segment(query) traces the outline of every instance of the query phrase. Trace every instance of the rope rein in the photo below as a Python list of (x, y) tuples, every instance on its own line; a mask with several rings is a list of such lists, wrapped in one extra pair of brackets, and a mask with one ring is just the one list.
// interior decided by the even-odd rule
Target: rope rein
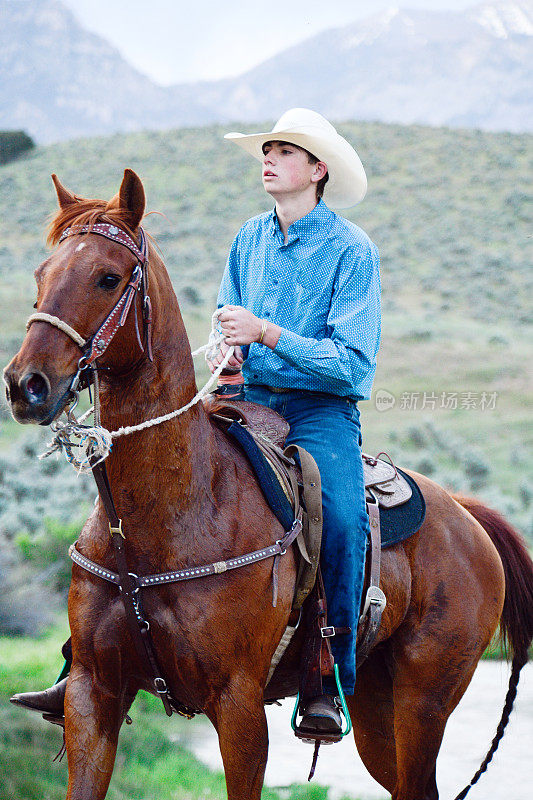
[[(51, 427), (55, 435), (48, 444), (48, 448), (38, 459), (43, 459), (56, 452), (63, 452), (68, 462), (80, 473), (89, 473), (95, 464), (105, 460), (111, 451), (114, 439), (156, 426), (179, 416), (197, 404), (208, 394), (232, 356), (235, 348), (230, 346), (221, 363), (206, 383), (187, 404), (166, 414), (145, 421), (136, 425), (126, 426), (110, 432), (100, 424), (99, 384), (97, 371), (93, 371), (94, 379), (95, 399), (94, 406), (77, 419), (73, 415), (73, 408), (67, 412), (67, 420), (54, 422)], [(219, 316), (221, 309), (217, 309), (212, 315), (211, 328), (208, 342), (191, 353), (193, 358), (203, 352), (207, 361), (215, 358), (225, 337), (219, 328)], [(32, 314), (28, 320), (27, 327), (36, 321), (44, 321), (60, 329), (69, 336), (78, 344), (86, 342), (75, 330), (58, 318), (44, 313)], [(87, 426), (82, 423), (94, 412), (94, 426)]]
[[(169, 413), (133, 426), (126, 426), (110, 433), (112, 438), (128, 435), (134, 432), (146, 429), (162, 423), (180, 415), (199, 402), (208, 394), (211, 388), (216, 382), (223, 369), (225, 368), (234, 351), (234, 347), (230, 346), (220, 365), (215, 371), (204, 386), (200, 389), (192, 400), (184, 406)], [(212, 360), (217, 354), (224, 339), (224, 335), (217, 330), (219, 310), (216, 310), (212, 316), (212, 328), (207, 344), (190, 353), (194, 357), (205, 351), (205, 360)]]

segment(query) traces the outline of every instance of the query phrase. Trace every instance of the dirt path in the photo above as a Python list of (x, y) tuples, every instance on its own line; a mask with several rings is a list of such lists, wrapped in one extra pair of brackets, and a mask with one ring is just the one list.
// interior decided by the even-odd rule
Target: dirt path
[[(442, 800), (452, 800), (469, 781), (479, 766), (495, 733), (503, 705), (509, 675), (507, 665), (496, 662), (482, 662), (477, 669), (470, 687), (448, 724), (438, 763), (438, 784)], [(517, 701), (504, 737), (488, 771), (468, 795), (469, 800), (528, 800), (533, 796), (533, 664), (529, 664), (522, 672)], [(270, 754), (265, 783), (272, 786), (285, 786), (293, 782), (304, 783), (307, 777), (313, 748), (295, 740), (290, 729), (291, 701), (285, 701), (282, 707), (268, 708)], [(368, 774), (357, 755), (350, 736), (341, 743), (321, 750), (315, 782), (332, 787), (332, 798), (346, 795), (363, 800), (384, 800), (389, 796)], [(189, 729), (189, 740), (182, 739), (202, 761), (214, 768), (222, 768), (216, 735), (213, 729), (202, 726)]]

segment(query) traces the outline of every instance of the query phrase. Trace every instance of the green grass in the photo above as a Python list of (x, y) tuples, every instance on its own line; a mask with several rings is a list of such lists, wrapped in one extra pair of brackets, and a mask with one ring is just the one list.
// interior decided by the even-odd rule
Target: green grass
[[(114, 772), (107, 795), (108, 800), (200, 800), (226, 797), (225, 784), (223, 774), (209, 770), (180, 745), (171, 741), (160, 722), (153, 716), (147, 715), (123, 731)], [(0, 794), (6, 800), (64, 800), (67, 781), (66, 759), (61, 763), (52, 763), (52, 757), (58, 751), (61, 741), (60, 734), (45, 723), (28, 719), (21, 723), (18, 719), (23, 712), (8, 708), (3, 703), (0, 707), (0, 770)], [(282, 790), (264, 788), (262, 796), (265, 800), (326, 800), (330, 794), (326, 788), (315, 785), (310, 787), (293, 785)]]
[[(111, 800), (203, 800), (207, 798), (226, 798), (224, 775), (209, 770), (183, 747), (171, 741), (162, 725), (154, 715), (147, 714), (122, 732), (115, 768), (107, 796)], [(67, 782), (66, 758), (62, 763), (51, 763), (61, 744), (61, 734), (43, 721), (34, 721), (28, 718), (21, 722), (19, 718), (24, 712), (9, 708), (3, 700), (0, 709), (0, 796), (6, 800), (64, 800)], [(329, 793), (327, 788), (315, 785), (309, 787), (293, 785), (280, 790), (265, 788), (262, 793), (263, 800), (327, 800)]]

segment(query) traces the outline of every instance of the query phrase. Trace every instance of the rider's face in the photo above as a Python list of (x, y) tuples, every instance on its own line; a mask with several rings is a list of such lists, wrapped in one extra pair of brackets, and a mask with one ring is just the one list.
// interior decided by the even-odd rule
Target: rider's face
[(278, 141), (266, 142), (262, 149), (264, 153), (262, 175), (263, 185), (266, 191), (275, 197), (292, 194), (296, 195), (308, 190), (310, 186), (316, 186), (317, 164), (310, 164), (307, 152), (298, 146), (289, 143)]

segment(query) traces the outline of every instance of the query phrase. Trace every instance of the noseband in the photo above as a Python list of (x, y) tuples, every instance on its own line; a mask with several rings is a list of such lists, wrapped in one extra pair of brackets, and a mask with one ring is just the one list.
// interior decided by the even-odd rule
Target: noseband
[(82, 372), (91, 368), (93, 364), (108, 348), (119, 328), (124, 326), (133, 300), (137, 293), (142, 294), (142, 310), (144, 347), (139, 332), (137, 318), (137, 314), (134, 315), (137, 340), (142, 351), (147, 353), (148, 358), (153, 361), (151, 338), (152, 311), (150, 298), (148, 294), (148, 280), (147, 271), (148, 261), (146, 239), (143, 229), (139, 228), (140, 236), (140, 249), (128, 233), (114, 225), (103, 223), (67, 228), (60, 237), (59, 244), (70, 235), (97, 234), (128, 248), (137, 257), (137, 262), (124, 292), (110, 313), (94, 335), (86, 340), (66, 322), (55, 316), (42, 312), (36, 312), (29, 317), (26, 324), (27, 329), (36, 321), (46, 322), (60, 329), (74, 341), (82, 350), (83, 354), (78, 363), (78, 369), (70, 387), (73, 392), (77, 390)]

